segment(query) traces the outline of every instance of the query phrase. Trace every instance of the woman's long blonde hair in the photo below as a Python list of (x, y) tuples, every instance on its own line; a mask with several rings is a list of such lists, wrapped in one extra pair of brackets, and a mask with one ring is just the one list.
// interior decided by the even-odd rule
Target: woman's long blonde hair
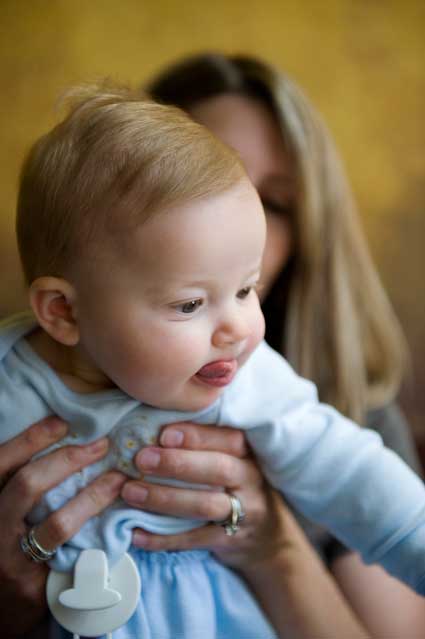
[(264, 305), (266, 322), (279, 327), (270, 334), (271, 345), (281, 351), (301, 375), (317, 383), (321, 400), (336, 406), (340, 411), (359, 422), (364, 422), (366, 411), (392, 401), (399, 388), (406, 360), (405, 340), (371, 259), (359, 222), (355, 204), (340, 160), (332, 139), (322, 120), (296, 85), (286, 76), (267, 63), (245, 56), (226, 56), (219, 54), (204, 54), (189, 58), (167, 69), (149, 84), (147, 89), (156, 100), (177, 105), (189, 111), (195, 103), (223, 93), (237, 93), (262, 101), (272, 112), (281, 130), (286, 150), (292, 160), (297, 189), (297, 201), (292, 216), (295, 241), (295, 250), (290, 265), (285, 268)]

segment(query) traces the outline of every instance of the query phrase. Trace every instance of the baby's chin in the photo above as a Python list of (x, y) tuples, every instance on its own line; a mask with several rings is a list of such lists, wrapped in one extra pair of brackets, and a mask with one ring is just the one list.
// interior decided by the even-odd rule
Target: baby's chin
[(184, 412), (185, 413), (196, 413), (207, 409), (214, 404), (217, 400), (224, 392), (216, 392), (213, 397), (209, 397), (208, 399), (192, 401), (184, 401), (178, 402), (165, 406), (164, 405), (160, 407), (164, 410)]
[(225, 389), (223, 388), (209, 388), (205, 389), (197, 387), (199, 388), (192, 389), (188, 396), (183, 395), (165, 400), (149, 402), (142, 402), (160, 410), (175, 411), (190, 413), (194, 413), (199, 412), (208, 408), (222, 395)]

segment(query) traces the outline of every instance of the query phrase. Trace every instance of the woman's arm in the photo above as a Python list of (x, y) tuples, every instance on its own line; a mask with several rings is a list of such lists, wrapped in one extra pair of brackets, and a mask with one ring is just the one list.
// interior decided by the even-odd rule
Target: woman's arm
[(296, 639), (339, 639), (343, 638), (364, 639), (371, 636), (360, 621), (361, 617), (356, 615), (348, 604), (337, 584), (313, 549), (299, 526), (288, 509), (283, 506), (281, 498), (277, 493), (273, 493), (274, 507), (279, 514), (280, 525), (276, 533), (286, 540), (282, 548), (274, 555), (262, 561), (244, 564), (239, 572), (243, 575), (276, 629), (282, 637), (286, 636)]
[(368, 634), (349, 607), (334, 581), (321, 562), (279, 496), (267, 487), (255, 463), (249, 457), (243, 434), (232, 429), (180, 424), (164, 428), (160, 440), (161, 446), (145, 449), (137, 455), (136, 462), (143, 473), (217, 486), (216, 491), (197, 491), (137, 481), (126, 482), (121, 495), (134, 506), (158, 512), (221, 522), (229, 516), (229, 499), (227, 493), (217, 490), (222, 486), (239, 497), (247, 514), (239, 532), (233, 537), (226, 536), (221, 526), (210, 524), (182, 535), (162, 536), (136, 531), (134, 535), (134, 544), (149, 550), (209, 548), (224, 562), (236, 569), (246, 580), (279, 634), (296, 639), (337, 639), (346, 638), (355, 639), (366, 638)]
[(422, 639), (425, 635), (425, 600), (399, 581), (389, 575), (379, 566), (366, 566), (357, 554), (348, 553), (334, 560), (331, 565), (331, 571), (343, 593), (354, 611), (368, 629), (372, 637), (378, 639)]
[[(336, 540), (329, 548), (330, 568), (340, 587), (356, 613), (361, 618), (373, 637), (387, 639), (398, 639), (423, 637), (425, 633), (425, 600), (388, 574), (378, 566), (366, 566), (357, 554), (347, 552)], [(367, 415), (366, 426), (375, 430), (380, 434), (386, 446), (396, 452), (411, 468), (421, 475), (422, 470), (409, 426), (404, 416), (396, 404), (391, 404), (371, 411)]]
[[(86, 446), (65, 446), (29, 463), (32, 456), (65, 437), (67, 425), (55, 418), (46, 418), (13, 439), (0, 446), (0, 519), (2, 532), (0, 550), (0, 636), (10, 639), (25, 635), (36, 627), (46, 614), (45, 586), (48, 570), (47, 565), (34, 563), (25, 556), (20, 546), (20, 539), (27, 530), (24, 518), (45, 492), (82, 468), (101, 459), (107, 453), (107, 440), (101, 440)], [(68, 540), (89, 518), (98, 514), (117, 497), (126, 478), (118, 472), (110, 472), (98, 478), (65, 506), (53, 513), (43, 522), (36, 527), (36, 538), (45, 549), (52, 549)]]

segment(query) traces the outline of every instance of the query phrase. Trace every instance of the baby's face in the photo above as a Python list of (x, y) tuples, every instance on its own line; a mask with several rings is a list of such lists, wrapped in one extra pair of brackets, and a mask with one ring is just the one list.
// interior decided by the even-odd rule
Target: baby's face
[(165, 409), (200, 410), (215, 401), (245, 362), (264, 335), (264, 322), (255, 288), (259, 278), (266, 231), (263, 210), (255, 190), (246, 180), (222, 194), (185, 204), (163, 212), (150, 219), (135, 231), (122, 253), (77, 280), (77, 319), (81, 334), (80, 346), (90, 362), (129, 395), (145, 403)]

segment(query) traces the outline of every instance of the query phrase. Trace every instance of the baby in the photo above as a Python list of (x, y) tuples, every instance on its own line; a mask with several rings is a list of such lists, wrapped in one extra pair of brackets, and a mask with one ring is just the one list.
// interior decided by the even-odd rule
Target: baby
[[(396, 455), (384, 448), (378, 435), (357, 426), (330, 407), (317, 402), (315, 386), (297, 376), (286, 362), (263, 342), (264, 322), (256, 293), (266, 233), (263, 209), (236, 155), (177, 109), (159, 105), (128, 92), (93, 88), (75, 97), (68, 116), (34, 145), (22, 170), (17, 217), (18, 242), (33, 314), (16, 316), (2, 323), (0, 338), (0, 444), (48, 414), (57, 414), (70, 424), (69, 434), (59, 445), (86, 443), (107, 434), (112, 444), (106, 458), (50, 490), (31, 515), (31, 523), (39, 522), (76, 494), (80, 488), (110, 467), (138, 476), (131, 459), (140, 447), (154, 442), (162, 425), (185, 420), (243, 428), (268, 480), (306, 515), (325, 526), (369, 562), (377, 562), (421, 593), (425, 593), (425, 491), (422, 483)], [(70, 570), (83, 549), (102, 548), (112, 564), (129, 551), (145, 584), (133, 617), (113, 636), (165, 639), (180, 637), (267, 639), (276, 636), (243, 582), (207, 552), (149, 553), (131, 547), (131, 530), (137, 526), (156, 533), (178, 533), (201, 523), (139, 511), (119, 502), (88, 523), (70, 542), (58, 550), (50, 565), (57, 570)]]

